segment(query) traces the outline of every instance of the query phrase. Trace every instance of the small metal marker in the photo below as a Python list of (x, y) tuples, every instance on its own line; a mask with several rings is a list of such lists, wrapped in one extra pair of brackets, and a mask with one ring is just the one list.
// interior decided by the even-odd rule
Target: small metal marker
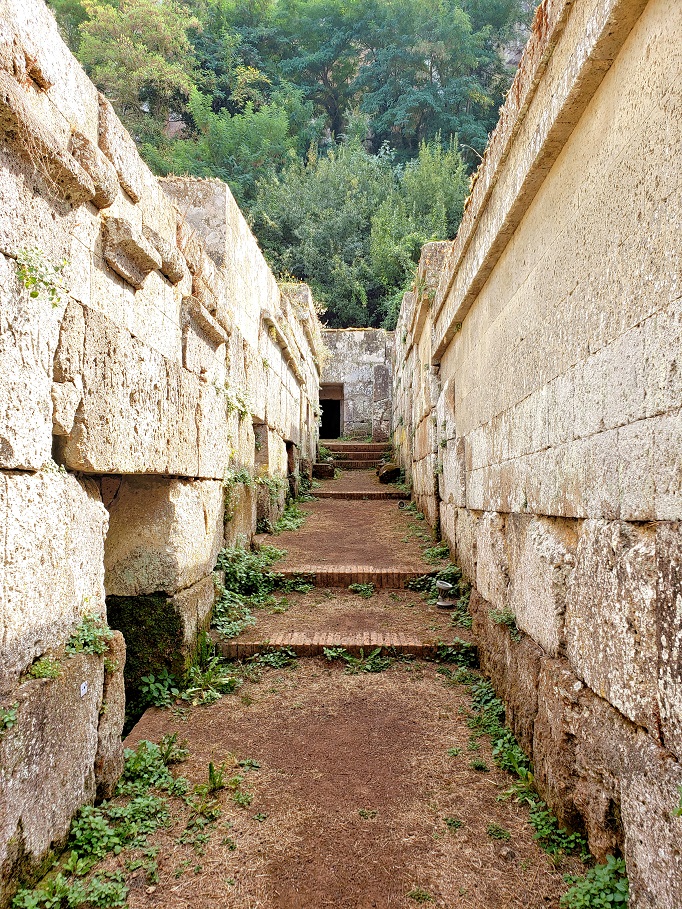
[(88, 691), (88, 683), (85, 681), (81, 683), (80, 688), (80, 694), (81, 698), (85, 697)]
[(457, 601), (449, 596), (450, 591), (452, 591), (454, 585), (448, 583), (442, 580), (437, 580), (436, 584), (439, 594), (438, 599), (436, 604), (437, 608), (446, 609), (454, 608)]

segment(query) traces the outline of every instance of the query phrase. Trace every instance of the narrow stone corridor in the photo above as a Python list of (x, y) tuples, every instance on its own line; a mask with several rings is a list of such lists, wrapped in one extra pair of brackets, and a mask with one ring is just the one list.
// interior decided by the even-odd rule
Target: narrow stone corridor
[[(334, 583), (282, 596), (276, 605), (256, 610), (256, 626), (217, 646), (223, 655), (259, 669), (246, 677), (237, 695), (190, 711), (149, 709), (127, 739), (127, 746), (173, 734), (186, 741), (191, 756), (179, 771), (193, 783), (201, 783), (207, 763), (233, 762), (244, 791), (219, 793), (221, 819), (206, 828), (206, 842), (192, 852), (181, 812), (152, 839), (158, 847), (159, 882), (150, 887), (141, 872), (129, 895), (129, 907), (271, 909), (385, 909), (425, 904), (446, 909), (558, 908), (565, 873), (583, 868), (574, 856), (551, 861), (535, 841), (526, 810), (512, 798), (501, 798), (513, 779), (495, 765), (489, 738), (472, 730), (469, 697), (463, 684), (477, 677), (466, 668), (473, 651), (470, 630), (456, 625), (453, 614), (425, 602), (421, 593), (398, 586), (348, 587), (352, 583), (372, 585), (383, 569), (402, 579), (442, 568), (424, 560), (423, 551), (434, 544), (417, 512), (392, 500), (356, 500), (352, 493), (381, 491), (367, 471), (353, 470), (321, 485), (318, 499), (302, 506), (310, 513), (303, 528), (258, 541), (289, 550), (283, 567), (292, 578), (323, 564)], [(463, 653), (450, 664), (433, 662), (438, 646)], [(335, 486), (350, 497), (336, 500), (325, 497)], [(239, 766), (258, 766), (246, 774)], [(360, 571), (363, 581), (348, 581)]]

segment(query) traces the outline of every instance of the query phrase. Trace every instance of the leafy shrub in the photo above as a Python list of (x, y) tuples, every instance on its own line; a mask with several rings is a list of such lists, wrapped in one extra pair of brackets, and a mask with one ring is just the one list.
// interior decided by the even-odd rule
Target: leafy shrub
[(567, 875), (564, 880), (573, 886), (561, 897), (560, 904), (563, 909), (614, 909), (627, 907), (629, 902), (629, 888), (624, 860), (608, 855), (606, 865), (598, 865), (588, 871), (584, 877)]

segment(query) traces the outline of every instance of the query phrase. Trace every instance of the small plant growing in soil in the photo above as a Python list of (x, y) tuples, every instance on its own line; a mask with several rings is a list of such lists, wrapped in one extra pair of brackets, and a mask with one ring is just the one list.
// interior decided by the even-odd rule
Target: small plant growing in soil
[(511, 838), (511, 833), (503, 827), (496, 823), (490, 823), (486, 829), (486, 833), (490, 838), (503, 841), (509, 841)]
[(108, 641), (112, 638), (112, 632), (101, 617), (93, 614), (89, 614), (84, 616), (66, 644), (66, 652), (70, 654), (82, 653), (100, 655), (107, 650)]
[(58, 661), (47, 657), (42, 657), (31, 666), (28, 673), (32, 678), (39, 679), (55, 679), (60, 677), (62, 671)]
[(301, 509), (296, 502), (290, 502), (285, 508), (283, 513), (273, 526), (273, 533), (278, 534), (285, 531), (294, 531), (299, 529), (304, 524), (309, 513)]
[(629, 888), (624, 860), (608, 855), (606, 865), (599, 865), (589, 870), (585, 877), (565, 875), (565, 881), (573, 886), (561, 897), (560, 904), (563, 909), (615, 909), (615, 907), (627, 907), (629, 900)]
[(437, 662), (453, 664), (465, 668), (469, 668), (475, 666), (478, 661), (477, 650), (475, 646), (456, 637), (449, 645), (439, 641), (437, 647), (436, 656)]
[(490, 618), (498, 625), (506, 626), (510, 630), (510, 635), (513, 641), (518, 643), (521, 639), (521, 633), (517, 626), (515, 614), (509, 607), (501, 610), (493, 609), (489, 611)]
[(454, 831), (461, 828), (463, 826), (463, 822), (459, 819), (454, 817), (443, 817), (444, 822), (450, 831)]
[(249, 662), (263, 667), (268, 667), (278, 669), (294, 667), (297, 663), (297, 657), (296, 652), (288, 648), (274, 649), (262, 652), (251, 657)]
[(349, 674), (358, 674), (362, 672), (371, 673), (383, 672), (392, 666), (395, 660), (390, 656), (382, 655), (382, 648), (378, 647), (373, 650), (365, 657), (362, 648), (358, 657), (354, 656), (342, 647), (334, 648), (324, 648), (323, 653), (328, 661), (341, 660), (346, 664), (345, 671)]
[(365, 808), (359, 810), (358, 814), (362, 819), (369, 820), (376, 818), (378, 814), (378, 811), (374, 809), (363, 809)]
[(449, 560), (450, 555), (449, 548), (446, 542), (440, 542), (433, 546), (426, 548), (423, 553), (424, 559), (431, 564), (436, 564), (443, 561)]
[(43, 251), (37, 248), (19, 250), (17, 254), (17, 277), (32, 298), (37, 299), (44, 296), (55, 309), (64, 302), (67, 292), (64, 281), (63, 273), (68, 264), (67, 259), (55, 264), (50, 262)]
[(454, 757), (459, 756), (461, 752), (461, 748), (459, 747), (452, 747), (446, 750), (448, 751), (446, 752), (449, 757)]
[(474, 770), (480, 772), (490, 772), (486, 762), (480, 758), (474, 758), (470, 763), (470, 767)]
[(375, 592), (374, 584), (370, 583), (365, 584), (359, 583), (349, 584), (348, 590), (357, 594), (363, 598), (371, 598)]
[(433, 897), (424, 889), (417, 887), (408, 892), (407, 897), (415, 902), (419, 903), (434, 902)]

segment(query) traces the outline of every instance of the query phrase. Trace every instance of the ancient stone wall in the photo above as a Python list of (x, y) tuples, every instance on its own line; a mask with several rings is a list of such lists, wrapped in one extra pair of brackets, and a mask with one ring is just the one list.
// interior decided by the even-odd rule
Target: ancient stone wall
[(392, 404), (391, 372), (392, 368), (393, 331), (369, 329), (324, 329), (323, 334), (324, 343), (329, 352), (321, 374), (321, 401), (324, 409), (324, 400), (341, 400), (341, 419), (340, 434), (354, 438), (370, 437), (376, 441), (385, 441), (389, 436)]
[[(0, 569), (0, 906), (6, 905), (19, 876), (28, 876), (66, 835), (73, 813), (85, 802), (110, 792), (120, 769), (124, 661), (128, 687), (155, 663), (182, 670), (210, 616), (214, 596), (213, 571), (220, 546), (255, 532), (258, 485), (240, 482), (246, 474), (279, 482), (275, 511), (299, 465), (307, 470), (317, 445), (320, 328), (307, 287), (278, 287), (227, 187), (218, 181), (157, 180), (141, 160), (134, 143), (61, 40), (54, 19), (42, 0), (0, 0), (0, 521), (4, 541)], [(87, 615), (102, 617), (117, 629), (104, 655), (67, 653), (74, 631)], [(33, 678), (32, 667), (48, 656), (56, 678)]]
[[(471, 606), (483, 665), (505, 700), (512, 725), (533, 760), (540, 790), (564, 822), (586, 828), (595, 855), (622, 850), (626, 859), (634, 909), (678, 909), (682, 904), (682, 819), (673, 815), (682, 781), (682, 383), (682, 242), (682, 183), (682, 6), (661, 0), (543, 0), (520, 68), (472, 188), (459, 234), (452, 244), (425, 247), (416, 293), (406, 295), (395, 336), (394, 433), (402, 464), (411, 475), (418, 503), (441, 531), (475, 588)], [(519, 643), (490, 614), (510, 609), (522, 634)]]

